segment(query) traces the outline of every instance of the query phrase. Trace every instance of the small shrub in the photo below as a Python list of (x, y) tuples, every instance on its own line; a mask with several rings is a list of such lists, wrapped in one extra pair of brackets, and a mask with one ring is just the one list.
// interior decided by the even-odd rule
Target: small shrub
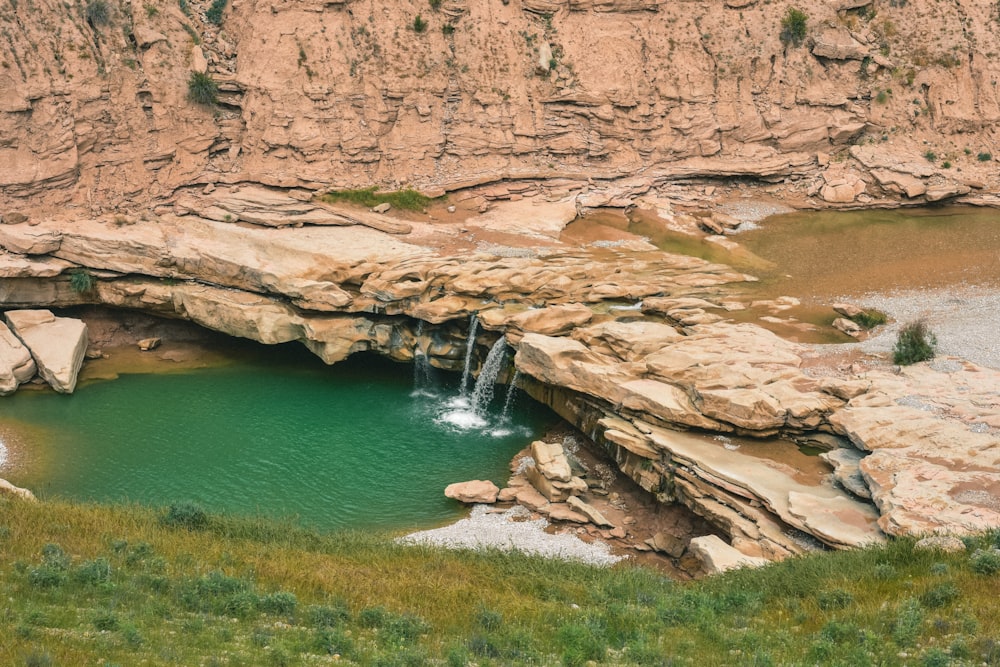
[(179, 7), (186, 16), (190, 17), (192, 13), (189, 5), (188, 0), (178, 0)]
[(442, 1), (443, 0), (429, 0), (429, 4), (432, 9), (436, 11), (437, 10), (441, 7)]
[(992, 155), (988, 152), (980, 152), (977, 156), (977, 160), (981, 162), (987, 162), (992, 160)]
[(853, 596), (849, 592), (842, 589), (836, 589), (820, 593), (817, 599), (818, 606), (824, 610), (829, 610), (842, 609), (850, 605), (854, 600)]
[(779, 37), (782, 43), (786, 45), (790, 44), (796, 47), (800, 46), (805, 39), (807, 26), (807, 15), (799, 9), (793, 8), (789, 8), (785, 16), (781, 22), (781, 31)]
[(923, 613), (917, 600), (909, 597), (900, 607), (892, 628), (892, 636), (895, 643), (901, 647), (911, 646), (918, 638), (923, 621)]
[(945, 606), (954, 601), (960, 597), (960, 591), (953, 583), (944, 583), (930, 589), (923, 594), (920, 599), (923, 606), (927, 608), (937, 608)]
[(55, 567), (51, 565), (44, 564), (34, 568), (30, 569), (28, 573), (28, 580), (34, 586), (40, 588), (55, 588), (60, 586), (66, 581), (66, 574), (64, 569)]
[(585, 625), (574, 623), (568, 623), (559, 628), (556, 639), (563, 649), (562, 655), (563, 663), (568, 667), (579, 667), (590, 661), (602, 660), (605, 656), (605, 647), (598, 637)]
[(930, 150), (929, 150), (924, 153), (925, 160), (926, 159), (930, 162), (935, 162), (937, 157), (935, 152)]
[(96, 280), (89, 270), (82, 268), (75, 268), (70, 273), (70, 286), (73, 291), (80, 294), (87, 293), (93, 290), (96, 284)]
[(78, 566), (73, 573), (73, 579), (81, 583), (89, 585), (95, 585), (109, 581), (111, 576), (111, 566), (107, 559), (103, 558), (98, 558), (91, 561), (85, 561)]
[(924, 667), (947, 667), (952, 664), (952, 657), (945, 651), (939, 648), (931, 648), (921, 657), (921, 664)]
[(888, 102), (889, 96), (888, 91), (882, 90), (876, 95), (875, 102), (880, 105), (884, 105)]
[(924, 322), (919, 320), (905, 325), (899, 332), (893, 351), (893, 360), (896, 365), (907, 365), (931, 359), (935, 356), (936, 338), (928, 330)]
[(499, 630), (503, 623), (503, 617), (501, 613), (487, 608), (480, 608), (476, 615), (476, 621), (478, 626), (487, 631), (494, 631)]
[(209, 106), (213, 105), (217, 102), (218, 86), (209, 74), (201, 72), (191, 72), (188, 82), (188, 98), (195, 103)]
[(442, 31), (443, 35), (448, 36), (452, 35), (455, 30), (455, 26), (450, 23), (446, 23), (442, 25)]
[(119, 621), (116, 615), (112, 612), (100, 612), (92, 619), (92, 623), (95, 628), (100, 631), (113, 631), (118, 629), (119, 625)]
[(316, 605), (308, 607), (306, 611), (306, 617), (310, 626), (317, 629), (326, 628), (331, 628), (339, 625), (350, 618), (349, 612), (345, 603), (339, 603), (334, 605)]
[(33, 652), (25, 658), (25, 667), (50, 667), (54, 664), (51, 656), (47, 653), (37, 653)]
[(946, 169), (950, 169), (952, 167), (952, 163), (949, 161), (944, 161), (942, 164), (942, 168)]
[(226, 615), (237, 618), (247, 618), (256, 612), (259, 607), (260, 600), (256, 594), (249, 590), (245, 590), (236, 593), (228, 597), (222, 604), (222, 610)]
[(106, 0), (90, 0), (87, 5), (86, 10), (86, 20), (94, 27), (107, 25), (111, 19), (111, 10)]
[(363, 609), (358, 616), (358, 622), (362, 627), (371, 628), (378, 628), (384, 626), (388, 619), (390, 614), (384, 607), (378, 606)]
[(297, 605), (297, 598), (293, 593), (285, 591), (268, 594), (261, 597), (259, 604), (260, 610), (268, 614), (279, 615), (289, 615), (293, 613)]
[(404, 614), (400, 615), (394, 615), (389, 618), (384, 627), (384, 635), (399, 643), (408, 643), (414, 641), (424, 634), (430, 631), (430, 626), (425, 620), (418, 616), (413, 614)]
[(223, 22), (223, 12), (227, 4), (227, 0), (213, 0), (212, 4), (206, 12), (206, 20), (217, 26), (221, 26)]
[(313, 643), (314, 650), (329, 655), (339, 655), (343, 658), (347, 659), (351, 659), (354, 648), (354, 641), (351, 636), (338, 629), (328, 629), (320, 629), (316, 634)]
[(412, 24), (413, 30), (417, 33), (421, 33), (425, 32), (428, 26), (427, 22), (418, 14), (415, 18)]
[(988, 550), (976, 550), (970, 558), (970, 563), (972, 568), (976, 573), (984, 575), (993, 575), (1000, 572), (1000, 552), (996, 549), (990, 549)]
[(200, 505), (190, 502), (182, 502), (184, 503), (171, 504), (167, 510), (166, 514), (161, 517), (161, 523), (168, 526), (185, 528), (192, 530), (204, 528), (208, 523), (208, 516), (206, 512)]

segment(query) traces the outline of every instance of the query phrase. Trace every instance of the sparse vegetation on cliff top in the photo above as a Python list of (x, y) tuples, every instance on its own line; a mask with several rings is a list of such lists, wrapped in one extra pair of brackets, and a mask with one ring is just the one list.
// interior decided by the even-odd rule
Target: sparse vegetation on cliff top
[(218, 86), (209, 74), (202, 72), (191, 72), (188, 82), (188, 98), (193, 102), (204, 105), (213, 105), (217, 102)]
[(802, 11), (796, 8), (789, 8), (781, 23), (780, 41), (784, 44), (790, 44), (796, 47), (801, 46), (805, 38), (807, 29), (807, 15)]
[(0, 625), (0, 664), (149, 664), (304, 665), (336, 659), (340, 664), (571, 665), (749, 664), (958, 665), (1000, 664), (1000, 599), (995, 596), (1000, 559), (996, 534), (967, 538), (968, 552), (917, 551), (911, 539), (896, 540), (883, 547), (797, 558), (759, 570), (743, 570), (700, 581), (680, 584), (648, 569), (626, 566), (606, 569), (504, 553), (455, 552), (398, 545), (387, 536), (356, 533), (324, 535), (264, 521), (228, 519), (211, 515), (199, 526), (170, 527), (169, 511), (0, 500), (0, 580), (9, 598)]

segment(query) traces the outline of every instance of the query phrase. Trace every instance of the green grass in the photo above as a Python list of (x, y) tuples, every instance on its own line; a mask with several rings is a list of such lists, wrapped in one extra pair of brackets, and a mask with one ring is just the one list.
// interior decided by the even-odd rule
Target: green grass
[(871, 329), (887, 322), (887, 316), (880, 311), (873, 309), (863, 311), (857, 315), (849, 318), (856, 323), (866, 329)]
[(802, 557), (760, 570), (740, 571), (693, 583), (672, 582), (654, 571), (629, 565), (606, 569), (494, 552), (458, 552), (396, 545), (389, 536), (366, 533), (321, 534), (260, 521), (210, 516), (196, 527), (166, 525), (171, 511), (0, 500), (0, 583), (7, 598), (0, 622), (0, 664), (300, 665), (326, 663), (338, 655), (340, 665), (583, 665), (589, 661), (615, 665), (1000, 664), (1000, 578), (995, 534), (970, 539), (970, 553), (950, 554), (914, 551), (912, 540), (897, 540), (882, 548)]
[(76, 268), (69, 271), (70, 281), (70, 286), (73, 291), (77, 293), (87, 293), (92, 291), (96, 285), (96, 280), (90, 271), (85, 268)]
[(217, 26), (221, 26), (223, 22), (223, 13), (228, 0), (213, 0), (208, 10), (206, 10), (206, 20)]
[(363, 189), (332, 191), (321, 196), (320, 199), (330, 203), (347, 202), (370, 208), (382, 203), (388, 203), (394, 208), (412, 211), (419, 211), (423, 209), (433, 200), (412, 189), (406, 189), (397, 191), (379, 192), (377, 186)]

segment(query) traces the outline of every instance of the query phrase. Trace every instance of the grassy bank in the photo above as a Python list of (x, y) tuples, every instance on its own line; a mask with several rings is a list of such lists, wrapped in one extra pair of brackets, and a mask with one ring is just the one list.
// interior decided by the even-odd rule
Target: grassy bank
[(652, 571), (628, 566), (605, 570), (509, 554), (458, 552), (395, 545), (389, 537), (360, 533), (321, 535), (264, 522), (211, 517), (205, 523), (163, 520), (164, 514), (145, 509), (0, 501), (0, 581), (6, 602), (0, 632), (0, 665), (302, 665), (325, 664), (401, 665), (617, 664), (780, 665), (798, 664), (889, 665), (1000, 664), (1000, 558), (988, 551), (998, 536), (977, 537), (966, 554), (914, 551), (912, 541), (899, 540), (884, 548), (801, 558), (756, 571), (741, 571), (693, 583), (675, 583)]

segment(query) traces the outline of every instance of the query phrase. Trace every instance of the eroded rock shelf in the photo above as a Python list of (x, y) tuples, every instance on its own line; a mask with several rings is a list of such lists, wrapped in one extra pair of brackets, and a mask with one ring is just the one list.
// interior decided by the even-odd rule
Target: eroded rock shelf
[[(56, 217), (0, 227), (0, 299), (8, 308), (100, 304), (186, 319), (213, 330), (269, 344), (299, 341), (329, 364), (366, 349), (409, 362), (418, 348), (436, 367), (461, 369), (472, 315), (478, 318), (482, 351), (502, 334), (516, 350), (514, 362), (526, 390), (603, 446), (622, 471), (663, 502), (681, 502), (729, 536), (732, 545), (748, 556), (777, 559), (822, 545), (841, 549), (884, 540), (886, 535), (970, 531), (1000, 525), (1000, 397), (1000, 372), (955, 359), (894, 370), (887, 366), (847, 370), (806, 364), (814, 352), (751, 323), (730, 322), (723, 304), (733, 305), (726, 287), (754, 279), (720, 264), (664, 253), (639, 240), (577, 247), (529, 236), (518, 246), (481, 242), (475, 252), (456, 250), (457, 240), (478, 236), (496, 240), (495, 214), (468, 218), (459, 228), (414, 222), (406, 236), (362, 224), (277, 227), (171, 214), (122, 222), (109, 216), (68, 223)], [(779, 437), (843, 448), (845, 470), (820, 482), (803, 480), (794, 468), (725, 446), (724, 436)], [(24, 355), (10, 354), (10, 376), (25, 375)], [(72, 282), (73, 272), (86, 271), (87, 285)]]

